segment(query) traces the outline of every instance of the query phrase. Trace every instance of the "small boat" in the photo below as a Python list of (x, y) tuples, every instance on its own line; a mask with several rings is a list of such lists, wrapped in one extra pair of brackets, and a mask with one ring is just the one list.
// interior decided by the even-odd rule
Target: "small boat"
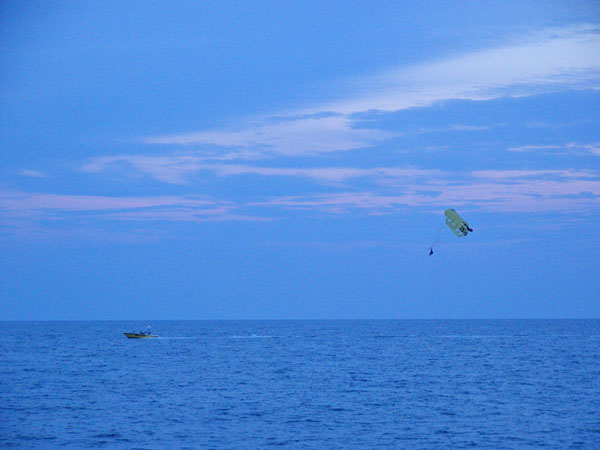
[(128, 332), (130, 333), (125, 332), (124, 335), (128, 338), (156, 338), (159, 336), (157, 335), (147, 334), (144, 332), (140, 333)]
[(152, 334), (149, 325), (147, 331), (133, 332), (125, 332), (124, 335), (128, 338), (132, 339), (151, 338), (156, 338), (159, 336), (157, 335)]

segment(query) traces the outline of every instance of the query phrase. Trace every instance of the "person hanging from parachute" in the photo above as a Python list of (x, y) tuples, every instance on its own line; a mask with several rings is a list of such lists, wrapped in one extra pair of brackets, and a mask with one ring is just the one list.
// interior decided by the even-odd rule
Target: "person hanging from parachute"
[[(446, 209), (444, 213), (446, 218), (445, 221), (446, 224), (457, 237), (462, 237), (467, 236), (469, 232), (473, 232), (473, 231), (465, 220), (461, 218), (457, 212), (453, 209)], [(431, 246), (429, 249), (429, 256), (433, 255), (433, 249)]]

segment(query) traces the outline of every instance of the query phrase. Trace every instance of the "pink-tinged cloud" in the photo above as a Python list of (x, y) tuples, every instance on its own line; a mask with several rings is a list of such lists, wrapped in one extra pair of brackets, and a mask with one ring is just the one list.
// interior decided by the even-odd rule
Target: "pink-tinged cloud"
[(470, 175), (476, 178), (503, 180), (520, 179), (525, 180), (533, 178), (551, 178), (555, 180), (571, 179), (575, 178), (582, 179), (586, 179), (591, 178), (598, 179), (600, 175), (597, 171), (590, 170), (560, 169), (562, 170), (482, 170), (470, 172)]
[(249, 221), (266, 219), (262, 217), (247, 215), (236, 212), (238, 207), (231, 202), (209, 200), (200, 198), (169, 196), (147, 197), (120, 197), (44, 194), (16, 192), (0, 192), (0, 215), (5, 225), (25, 220), (60, 220), (65, 218), (90, 217), (124, 221), (161, 221), (174, 222), (181, 221), (194, 222), (224, 220)]
[(154, 156), (132, 155), (122, 155), (120, 156), (95, 158), (82, 166), (81, 171), (88, 173), (99, 173), (114, 170), (127, 171), (128, 173), (143, 174), (151, 177), (159, 181), (171, 184), (183, 184), (187, 182), (189, 176), (204, 169), (206, 165), (205, 158), (192, 155), (176, 155)]
[(0, 208), (10, 211), (35, 210), (89, 211), (103, 211), (160, 207), (170, 206), (193, 207), (206, 207), (214, 204), (209, 201), (201, 199), (195, 199), (172, 196), (146, 197), (119, 197), (72, 195), (46, 194), (1, 192), (0, 197)]
[[(464, 176), (445, 179), (432, 180), (428, 183), (398, 185), (398, 193), (393, 195), (374, 192), (335, 193), (309, 196), (291, 196), (276, 198), (256, 204), (265, 207), (280, 207), (297, 210), (311, 210), (342, 214), (357, 209), (368, 210), (372, 213), (380, 213), (409, 208), (446, 208), (450, 206), (467, 206), (481, 210), (499, 212), (576, 212), (597, 211), (600, 207), (600, 179), (596, 178), (591, 179), (587, 172), (583, 173), (583, 177), (577, 177), (573, 174), (567, 173), (565, 178), (557, 180), (544, 179), (545, 170), (537, 173), (512, 171), (490, 171), (488, 180), (483, 181), (481, 172), (475, 177), (465, 181)], [(456, 182), (456, 178), (463, 179), (461, 183)]]
[(207, 168), (222, 176), (250, 174), (254, 175), (276, 177), (291, 177), (304, 178), (327, 182), (339, 182), (356, 178), (369, 178), (374, 180), (383, 178), (406, 179), (411, 179), (417, 177), (427, 177), (440, 176), (443, 172), (439, 170), (430, 170), (411, 168), (389, 167), (368, 168), (342, 167), (302, 168), (283, 168), (263, 167), (243, 165), (214, 165)]
[(215, 163), (202, 156), (184, 155), (160, 156), (144, 156), (131, 155), (127, 156), (103, 157), (94, 159), (82, 167), (83, 171), (90, 173), (99, 173), (111, 170), (115, 165), (128, 164), (128, 171), (143, 174), (154, 178), (159, 181), (175, 184), (189, 183), (197, 175), (204, 172), (223, 177), (229, 176), (252, 175), (270, 177), (287, 177), (304, 178), (323, 183), (340, 182), (356, 178), (369, 178), (374, 180), (391, 179), (402, 179), (418, 177), (433, 177), (442, 175), (441, 170), (429, 169), (421, 169), (409, 167), (384, 167), (368, 168), (346, 167), (318, 167), (314, 168), (294, 167), (283, 168), (247, 165)]
[(61, 220), (74, 217), (91, 217), (122, 221), (165, 221), (170, 222), (220, 220), (268, 220), (281, 216), (282, 210), (306, 210), (340, 214), (361, 210), (371, 214), (383, 214), (410, 208), (442, 209), (451, 206), (467, 206), (474, 209), (499, 212), (565, 212), (578, 213), (600, 210), (600, 173), (592, 170), (485, 170), (468, 173), (461, 173), (407, 169), (344, 169), (341, 173), (331, 169), (269, 169), (244, 166), (225, 166), (223, 175), (242, 173), (256, 173), (267, 176), (298, 176), (334, 180), (344, 180), (350, 185), (351, 177), (374, 177), (373, 189), (368, 191), (337, 192), (306, 196), (284, 196), (265, 201), (249, 201), (245, 203), (186, 196), (121, 197), (43, 194), (15, 192), (0, 192), (0, 208), (3, 223), (7, 224), (11, 221), (42, 220)]
[[(196, 165), (219, 176), (231, 176), (247, 174), (271, 177), (281, 176), (300, 177), (323, 182), (343, 182), (350, 187), (354, 178), (369, 179), (377, 191), (328, 194), (305, 197), (280, 197), (267, 202), (250, 202), (250, 207), (265, 207), (304, 210), (311, 209), (343, 214), (352, 209), (368, 209), (372, 213), (380, 213), (403, 207), (444, 207), (448, 205), (469, 205), (487, 210), (504, 211), (583, 211), (587, 209), (596, 209), (600, 200), (600, 175), (597, 171), (568, 169), (556, 170), (482, 170), (465, 173), (458, 173), (412, 168), (274, 168), (243, 165), (212, 164)], [(174, 200), (167, 198), (162, 200), (168, 204)], [(152, 199), (155, 203), (161, 199)]]
[(166, 209), (147, 211), (137, 211), (117, 212), (104, 214), (102, 218), (121, 221), (136, 222), (206, 222), (229, 221), (238, 221), (257, 222), (270, 221), (270, 218), (264, 217), (240, 214), (236, 214), (233, 207), (220, 207), (201, 210), (195, 209)]
[(562, 145), (533, 145), (533, 144), (515, 147), (508, 148), (508, 151), (517, 152), (547, 151), (556, 151), (572, 153), (576, 152), (596, 155), (600, 156), (600, 143), (582, 144), (572, 142)]
[(320, 117), (297, 117), (293, 115), (289, 117), (266, 120), (261, 124), (252, 126), (238, 131), (205, 131), (176, 135), (149, 137), (142, 139), (146, 143), (150, 144), (187, 145), (205, 145), (240, 149), (244, 152), (251, 150), (250, 155), (254, 158), (257, 154), (270, 155), (282, 155), (291, 156), (316, 154), (327, 152), (358, 149), (371, 146), (378, 142), (391, 138), (394, 134), (378, 130), (353, 128), (353, 122), (347, 117), (339, 115)]

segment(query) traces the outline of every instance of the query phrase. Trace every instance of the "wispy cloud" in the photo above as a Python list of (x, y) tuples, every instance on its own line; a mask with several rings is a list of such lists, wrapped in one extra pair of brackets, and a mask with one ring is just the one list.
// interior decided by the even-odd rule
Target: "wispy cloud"
[(597, 171), (588, 170), (560, 169), (562, 170), (483, 170), (471, 172), (471, 176), (477, 178), (501, 180), (516, 180), (543, 179), (563, 180), (570, 179), (600, 179), (600, 175)]
[(19, 172), (19, 174), (26, 177), (37, 178), (48, 178), (48, 175), (45, 174), (39, 171), (33, 170), (23, 170)]
[(27, 220), (59, 220), (64, 218), (85, 217), (92, 217), (98, 219), (150, 221), (196, 221), (219, 220), (264, 220), (263, 218), (250, 216), (236, 213), (237, 205), (231, 202), (223, 201), (215, 201), (203, 198), (172, 196), (140, 197), (122, 197), (46, 194), (19, 192), (0, 192), (0, 216), (6, 220), (20, 219)]
[(428, 170), (409, 167), (380, 167), (370, 168), (348, 167), (317, 167), (313, 168), (295, 167), (271, 167), (247, 165), (215, 163), (202, 156), (186, 155), (160, 156), (131, 156), (122, 156), (97, 158), (84, 166), (81, 170), (91, 173), (98, 173), (120, 164), (127, 164), (130, 169), (152, 177), (160, 181), (177, 184), (185, 183), (192, 175), (205, 172), (221, 177), (247, 175), (254, 175), (268, 177), (285, 177), (304, 178), (323, 183), (338, 182), (356, 178), (383, 179), (404, 179), (417, 176), (433, 176), (441, 174), (439, 170), (432, 169)]
[(77, 211), (99, 211), (171, 206), (204, 207), (211, 204), (209, 201), (197, 199), (188, 199), (170, 196), (148, 197), (118, 197), (98, 196), (70, 195), (2, 192), (0, 196), (0, 207), (6, 210), (20, 210), (35, 209)]
[[(502, 185), (487, 183), (449, 187), (437, 196), (422, 194), (423, 189), (411, 189), (400, 195), (389, 195), (373, 192), (349, 193), (334, 193), (311, 196), (292, 196), (277, 198), (267, 202), (256, 203), (264, 207), (281, 207), (292, 210), (308, 210), (339, 214), (345, 214), (355, 210), (362, 210), (372, 214), (384, 214), (416, 207), (432, 210), (442, 210), (450, 206), (458, 207), (465, 206), (491, 212), (516, 212), (525, 213), (548, 212), (560, 212), (569, 213), (596, 210), (600, 207), (600, 183), (589, 183), (585, 185), (576, 185), (563, 189), (558, 189), (550, 183), (541, 183), (524, 190), (522, 185)], [(595, 194), (589, 193), (591, 189), (595, 190)]]
[(549, 30), (529, 38), (523, 43), (517, 43), (500, 48), (486, 50), (432, 63), (395, 69), (375, 76), (361, 78), (354, 83), (360, 86), (360, 95), (349, 95), (346, 99), (309, 108), (307, 112), (318, 111), (329, 111), (346, 114), (351, 114), (370, 110), (393, 111), (415, 107), (427, 106), (439, 101), (451, 99), (462, 99), (481, 100), (513, 95), (518, 96), (565, 88), (600, 88), (600, 28), (586, 25), (567, 29)]
[(382, 193), (378, 191), (333, 193), (304, 196), (288, 196), (276, 198), (258, 204), (262, 206), (273, 206), (301, 210), (318, 210), (326, 212), (342, 214), (357, 209), (367, 210), (371, 213), (381, 213), (390, 212), (407, 207), (444, 208), (449, 205), (474, 207), (484, 210), (498, 212), (580, 212), (600, 209), (600, 173), (589, 171), (541, 171), (489, 170), (462, 174), (445, 173), (438, 177), (431, 178), (427, 181), (409, 182), (397, 186), (397, 194)]
[[(287, 216), (290, 211), (307, 211), (331, 214), (347, 214), (358, 211), (363, 214), (378, 215), (418, 208), (425, 212), (442, 210), (450, 205), (493, 212), (519, 212), (523, 213), (542, 212), (590, 213), (600, 211), (600, 172), (589, 170), (487, 170), (462, 173), (413, 169), (344, 169), (343, 173), (328, 169), (266, 169), (238, 166), (224, 168), (233, 172), (221, 174), (229, 176), (241, 173), (251, 173), (263, 176), (287, 176), (316, 177), (329, 180), (345, 180), (348, 184), (343, 191), (273, 197), (267, 200), (223, 201), (194, 196), (118, 197), (27, 193), (23, 192), (0, 192), (0, 223), (6, 229), (25, 229), (32, 224), (39, 226), (45, 224), (70, 223), (74, 226), (80, 221), (87, 223), (105, 221), (136, 223), (136, 228), (151, 223), (172, 223), (218, 221), (246, 221), (269, 220)], [(372, 189), (360, 187), (351, 183), (352, 177), (372, 177)]]
[(206, 166), (207, 157), (194, 155), (176, 154), (169, 154), (167, 155), (123, 155), (107, 157), (99, 157), (93, 159), (82, 166), (81, 171), (89, 173), (98, 173), (112, 170), (125, 171), (143, 174), (151, 177), (159, 181), (172, 184), (184, 184), (189, 176), (199, 171), (205, 170)]
[[(146, 144), (179, 146), (186, 146), (196, 151), (217, 153), (232, 159), (280, 156), (316, 155), (327, 152), (367, 148), (397, 135), (377, 130), (375, 125), (361, 122), (357, 114), (374, 110), (388, 112), (431, 105), (437, 102), (452, 99), (484, 100), (507, 96), (521, 96), (562, 89), (600, 89), (600, 28), (592, 25), (581, 25), (565, 29), (551, 29), (500, 48), (494, 48), (430, 63), (396, 68), (372, 76), (337, 82), (347, 86), (342, 99), (300, 108), (276, 115), (255, 119), (252, 124), (237, 129), (200, 131), (180, 134), (151, 136), (142, 139)], [(470, 131), (482, 129), (468, 124), (457, 126), (457, 130)]]
[[(335, 115), (297, 117), (295, 114), (289, 117), (279, 117), (262, 124), (253, 126), (237, 131), (211, 131), (165, 136), (149, 137), (142, 139), (147, 144), (206, 145), (247, 149), (264, 154), (293, 156), (343, 150), (349, 150), (371, 146), (375, 143), (395, 136), (391, 133), (377, 130), (353, 128), (353, 123), (347, 116)], [(248, 153), (252, 156), (256, 153)]]
[(532, 145), (532, 144), (521, 146), (508, 148), (508, 151), (517, 152), (544, 151), (554, 151), (569, 152), (571, 153), (575, 152), (591, 154), (600, 156), (600, 143), (582, 144), (572, 142), (562, 145)]
[(442, 172), (438, 170), (429, 170), (410, 168), (388, 167), (367, 168), (347, 167), (300, 168), (276, 168), (236, 165), (219, 165), (209, 167), (221, 176), (249, 174), (272, 177), (277, 176), (306, 178), (324, 182), (339, 182), (356, 178), (368, 178), (372, 180), (389, 179), (412, 179), (415, 177), (429, 177), (438, 175)]

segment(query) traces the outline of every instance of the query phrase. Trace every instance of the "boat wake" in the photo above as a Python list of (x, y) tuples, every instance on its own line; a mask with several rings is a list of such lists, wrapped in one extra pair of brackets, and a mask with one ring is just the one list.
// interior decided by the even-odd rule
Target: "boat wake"
[(201, 337), (197, 336), (161, 336), (156, 339), (163, 340), (187, 340), (198, 339)]
[(252, 334), (254, 335), (235, 335), (230, 338), (235, 339), (265, 339), (276, 338), (279, 336), (265, 335), (258, 335)]

